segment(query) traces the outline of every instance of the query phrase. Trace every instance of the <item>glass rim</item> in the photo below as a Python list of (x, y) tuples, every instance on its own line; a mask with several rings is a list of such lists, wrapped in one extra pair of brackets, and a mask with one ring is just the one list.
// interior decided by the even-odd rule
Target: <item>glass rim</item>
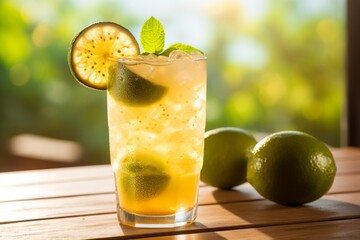
[(188, 58), (173, 58), (166, 56), (159, 56), (153, 55), (150, 57), (143, 58), (145, 57), (141, 55), (136, 55), (138, 56), (129, 57), (115, 58), (111, 57), (107, 58), (112, 61), (115, 61), (120, 63), (129, 64), (139, 64), (160, 65), (167, 65), (176, 62), (180, 61), (197, 62), (207, 61), (207, 57), (204, 55), (202, 55), (202, 58), (196, 57), (198, 58), (191, 58), (191, 56)]

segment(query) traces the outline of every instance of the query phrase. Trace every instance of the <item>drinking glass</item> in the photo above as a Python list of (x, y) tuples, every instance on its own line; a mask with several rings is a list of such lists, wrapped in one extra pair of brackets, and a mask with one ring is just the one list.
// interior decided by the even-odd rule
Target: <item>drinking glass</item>
[(196, 214), (200, 171), (202, 166), (205, 128), (207, 61), (205, 57), (199, 54), (189, 55), (180, 51), (174, 51), (170, 57), (156, 56), (145, 56), (123, 59), (112, 59), (108, 72), (109, 77), (107, 94), (109, 135), (111, 163), (115, 178), (118, 219), (123, 224), (138, 227), (170, 227), (186, 225), (194, 221)]

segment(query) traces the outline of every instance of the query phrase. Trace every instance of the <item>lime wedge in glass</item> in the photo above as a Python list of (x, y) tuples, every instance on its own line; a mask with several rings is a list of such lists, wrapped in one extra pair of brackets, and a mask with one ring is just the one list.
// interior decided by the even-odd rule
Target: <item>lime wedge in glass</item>
[(166, 171), (166, 166), (160, 160), (154, 159), (150, 154), (144, 153), (136, 154), (128, 158), (124, 159), (122, 165), (123, 165), (119, 174), (122, 191), (129, 198), (135, 200), (146, 200), (154, 197), (160, 194), (166, 187), (170, 179), (170, 175)]
[(109, 73), (109, 82), (108, 89), (109, 93), (114, 99), (123, 103), (129, 106), (144, 106), (152, 104), (156, 102), (162, 98), (166, 94), (167, 88), (163, 86), (153, 83), (148, 80), (129, 70), (126, 65), (118, 61), (117, 63), (110, 65), (108, 73)]

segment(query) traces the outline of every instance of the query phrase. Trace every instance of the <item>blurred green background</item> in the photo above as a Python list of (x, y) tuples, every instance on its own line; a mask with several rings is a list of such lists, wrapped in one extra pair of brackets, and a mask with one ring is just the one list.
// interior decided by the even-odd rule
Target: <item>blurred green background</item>
[(76, 82), (69, 72), (67, 61), (68, 48), (72, 39), (82, 28), (96, 21), (113, 21), (127, 27), (138, 40), (142, 23), (153, 15), (163, 23), (166, 34), (166, 46), (178, 42), (190, 44), (204, 51), (208, 57), (208, 84), (207, 129), (223, 126), (236, 126), (255, 132), (268, 133), (286, 129), (305, 131), (333, 146), (341, 145), (340, 128), (344, 101), (345, 75), (345, 0), (195, 0), (156, 1), (138, 0), (132, 1), (118, 0), (90, 1), (80, 0), (36, 0), (32, 1), (20, 0), (4, 1), (0, 2), (0, 133), (1, 149), (0, 168), (4, 161), (7, 144), (12, 137), (25, 132), (58, 139), (76, 141), (84, 147), (86, 164), (109, 163), (106, 109), (106, 92), (96, 91), (84, 87)]

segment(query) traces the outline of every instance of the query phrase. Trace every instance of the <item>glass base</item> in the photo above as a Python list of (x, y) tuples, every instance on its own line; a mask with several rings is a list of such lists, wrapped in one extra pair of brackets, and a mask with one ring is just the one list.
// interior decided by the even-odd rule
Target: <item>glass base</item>
[(117, 213), (120, 223), (130, 226), (140, 228), (168, 228), (182, 226), (190, 224), (195, 221), (196, 215), (196, 206), (191, 209), (185, 212), (181, 212), (174, 214), (170, 215), (152, 216), (146, 215), (142, 215), (131, 213), (119, 207)]

